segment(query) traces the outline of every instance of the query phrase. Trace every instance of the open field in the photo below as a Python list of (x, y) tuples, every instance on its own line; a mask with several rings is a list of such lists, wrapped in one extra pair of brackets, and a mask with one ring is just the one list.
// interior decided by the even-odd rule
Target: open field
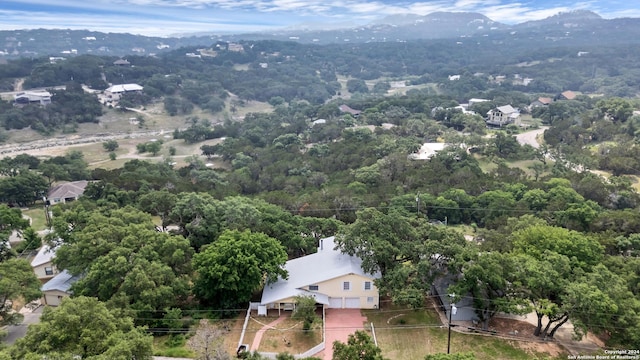
[[(434, 310), (430, 309), (421, 309), (415, 310), (392, 307), (387, 309), (363, 311), (369, 321), (373, 322), (379, 347), (383, 350), (383, 355), (391, 360), (422, 359), (427, 354), (446, 353), (448, 328), (442, 324)], [(453, 331), (451, 335), (451, 352), (472, 352), (478, 360), (488, 359), (522, 359), (551, 358), (566, 359), (566, 354), (558, 352), (558, 347), (554, 344), (523, 342), (479, 335), (464, 334)]]

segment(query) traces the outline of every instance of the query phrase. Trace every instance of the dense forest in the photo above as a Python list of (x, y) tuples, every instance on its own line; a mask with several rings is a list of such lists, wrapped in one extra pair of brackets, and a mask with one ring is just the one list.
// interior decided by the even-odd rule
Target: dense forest
[[(53, 183), (69, 180), (92, 180), (80, 201), (53, 207), (53, 234), (47, 241), (59, 247), (55, 265), (83, 278), (72, 287), (76, 299), (98, 298), (105, 319), (120, 311), (127, 319), (113, 324), (132, 345), (146, 342), (136, 326), (148, 326), (148, 330), (187, 327), (190, 323), (172, 320), (185, 318), (195, 310), (210, 311), (213, 317), (233, 314), (255, 295), (268, 279), (286, 276), (281, 266), (288, 260), (313, 252), (320, 237), (336, 235), (341, 250), (361, 257), (366, 271), (383, 275), (375, 285), (396, 304), (421, 307), (435, 280), (453, 276), (452, 292), (471, 296), (484, 329), (495, 314), (535, 312), (540, 321), (531, 337), (552, 338), (558, 327), (571, 320), (577, 334), (596, 333), (611, 347), (640, 348), (640, 196), (634, 186), (640, 174), (640, 115), (634, 115), (638, 82), (637, 47), (587, 47), (508, 48), (486, 44), (453, 44), (443, 41), (327, 46), (305, 45), (290, 42), (254, 41), (242, 43), (244, 51), (216, 50), (217, 56), (185, 57), (188, 48), (154, 57), (129, 56), (130, 67), (114, 66), (115, 57), (79, 56), (52, 65), (46, 60), (21, 59), (0, 66), (0, 81), (7, 86), (22, 76), (26, 87), (49, 87), (67, 83), (66, 90), (53, 90), (52, 106), (16, 108), (4, 101), (0, 106), (0, 121), (6, 130), (30, 127), (43, 132), (100, 118), (102, 107), (96, 96), (82, 91), (81, 83), (101, 90), (109, 83), (135, 82), (144, 86), (144, 96), (123, 99), (130, 107), (161, 100), (167, 113), (187, 113), (197, 105), (216, 116), (230, 92), (241, 99), (270, 102), (274, 111), (248, 114), (242, 121), (191, 118), (189, 127), (175, 130), (173, 137), (191, 144), (225, 138), (218, 145), (204, 145), (178, 169), (169, 158), (159, 162), (132, 160), (117, 169), (89, 168), (81, 153), (42, 159), (23, 154), (0, 161), (0, 200), (13, 207), (35, 204)], [(540, 148), (520, 144), (514, 135), (521, 130), (514, 124), (498, 129), (487, 129), (483, 116), (465, 113), (453, 107), (474, 96), (489, 99), (470, 108), (480, 114), (509, 103), (547, 127)], [(34, 331), (5, 353), (13, 359), (48, 350), (27, 345), (40, 335)], [(410, 158), (424, 142), (446, 142), (448, 146), (427, 161)], [(393, 79), (427, 85), (400, 95), (385, 95)], [(26, 227), (9, 207), (2, 207), (2, 231)], [(528, 86), (494, 82), (497, 74), (512, 79), (515, 74), (534, 79)], [(544, 95), (557, 99), (547, 106), (529, 108), (530, 102)], [(562, 99), (557, 95), (565, 89), (580, 92), (574, 99)], [(339, 111), (343, 103), (360, 110), (358, 116)], [(222, 167), (206, 166), (207, 157), (221, 160)], [(2, 259), (15, 262), (16, 251), (6, 252)]]

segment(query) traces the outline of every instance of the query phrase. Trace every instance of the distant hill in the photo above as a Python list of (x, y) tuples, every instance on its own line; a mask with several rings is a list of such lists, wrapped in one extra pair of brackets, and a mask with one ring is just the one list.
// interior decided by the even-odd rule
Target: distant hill
[(500, 43), (517, 39), (530, 42), (554, 42), (565, 45), (631, 44), (640, 42), (640, 18), (605, 19), (590, 11), (579, 10), (558, 14), (542, 20), (530, 21), (514, 25), (499, 23), (479, 13), (457, 12), (438, 12), (423, 16), (412, 14), (399, 14), (386, 17), (369, 24), (349, 27), (345, 24), (333, 24), (331, 29), (320, 29), (320, 24), (304, 24), (294, 27), (275, 31), (239, 34), (202, 34), (187, 36), (163, 37), (151, 37), (118, 33), (106, 33), (78, 30), (22, 30), (0, 31), (0, 60), (18, 57), (69, 56), (80, 54), (111, 55), (117, 57), (129, 55), (152, 55), (185, 47), (208, 47), (217, 42), (235, 42), (245, 40), (282, 40), (320, 44), (388, 42), (402, 42), (421, 39), (456, 39), (467, 42), (471, 39), (479, 44), (488, 41)]

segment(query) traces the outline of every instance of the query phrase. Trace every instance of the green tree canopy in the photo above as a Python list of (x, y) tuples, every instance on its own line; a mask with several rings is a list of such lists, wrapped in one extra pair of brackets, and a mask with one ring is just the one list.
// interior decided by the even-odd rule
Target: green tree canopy
[(221, 308), (232, 308), (249, 300), (253, 292), (257, 290), (266, 283), (276, 281), (278, 277), (287, 278), (287, 273), (283, 266), (287, 260), (287, 255), (285, 249), (277, 240), (262, 233), (253, 233), (249, 231), (225, 230), (216, 241), (194, 256), (193, 265), (196, 272), (196, 277), (194, 283), (194, 292), (202, 301)]
[(74, 294), (98, 297), (102, 301), (109, 301), (125, 308), (129, 306), (137, 310), (160, 310), (174, 306), (189, 295), (189, 278), (191, 271), (191, 259), (193, 252), (187, 240), (180, 236), (156, 231), (150, 216), (131, 207), (127, 207), (115, 210), (99, 209), (88, 214), (85, 222), (73, 222), (74, 212), (63, 213), (61, 217), (67, 221), (58, 222), (56, 226), (76, 226), (71, 233), (62, 233), (63, 242), (56, 254), (56, 263), (59, 269), (66, 269), (72, 274), (84, 276), (73, 285)]
[(350, 334), (346, 344), (336, 340), (333, 344), (333, 355), (332, 360), (384, 360), (381, 349), (377, 346), (376, 346), (371, 338), (365, 331), (357, 330), (354, 334)]
[(22, 319), (22, 315), (12, 310), (13, 301), (20, 300), (28, 302), (38, 299), (41, 295), (40, 288), (41, 284), (27, 260), (14, 258), (0, 262), (0, 325), (19, 324)]
[(59, 307), (55, 308), (47, 307), (44, 311), (40, 323), (30, 326), (25, 337), (19, 340), (11, 350), (11, 356), (15, 359), (32, 359), (53, 358), (70, 359), (78, 357), (83, 359), (98, 360), (115, 359), (119, 360), (140, 359), (152, 359), (152, 338), (141, 329), (134, 327), (132, 319), (115, 310), (109, 310), (105, 304), (94, 298), (81, 297), (64, 299)]

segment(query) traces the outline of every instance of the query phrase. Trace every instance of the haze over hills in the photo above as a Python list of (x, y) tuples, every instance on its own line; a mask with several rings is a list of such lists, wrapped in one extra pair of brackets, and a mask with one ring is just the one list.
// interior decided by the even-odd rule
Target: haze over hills
[(106, 33), (83, 30), (18, 30), (0, 31), (0, 58), (54, 56), (65, 56), (83, 54), (123, 56), (132, 54), (141, 55), (151, 55), (188, 46), (208, 46), (218, 41), (235, 42), (245, 40), (284, 40), (305, 43), (328, 44), (337, 43), (400, 42), (422, 39), (454, 39), (481, 37), (503, 42), (513, 39), (526, 39), (570, 42), (576, 45), (585, 44), (637, 43), (640, 39), (640, 18), (605, 19), (590, 11), (579, 10), (555, 15), (545, 19), (513, 25), (509, 25), (495, 21), (479, 13), (451, 12), (438, 12), (423, 16), (409, 14), (389, 16), (366, 25), (359, 26), (317, 30), (320, 24), (303, 25), (278, 31), (237, 34), (189, 34), (171, 37), (152, 37), (119, 33)]

